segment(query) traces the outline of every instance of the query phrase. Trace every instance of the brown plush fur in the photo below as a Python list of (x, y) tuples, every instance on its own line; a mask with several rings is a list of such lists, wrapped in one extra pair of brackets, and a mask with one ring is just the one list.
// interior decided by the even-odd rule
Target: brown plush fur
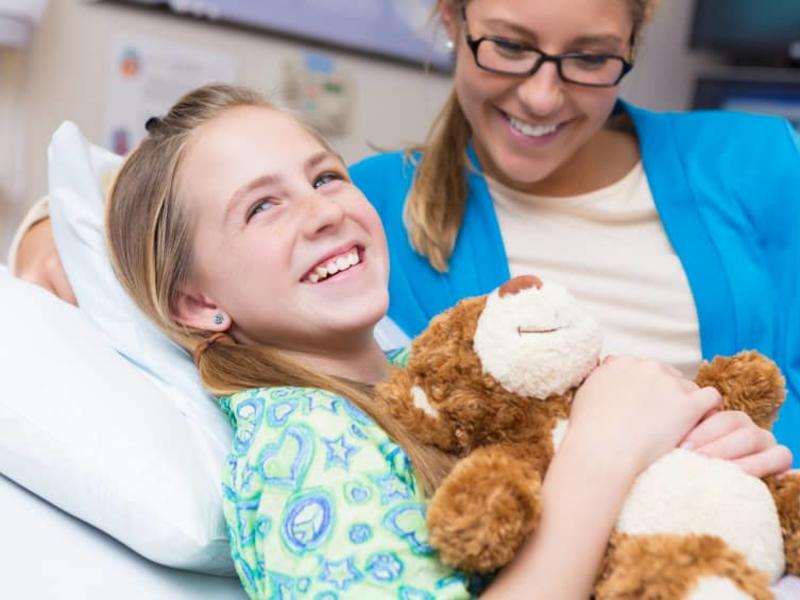
[[(541, 501), (540, 496), (541, 484), (539, 474), (530, 463), (515, 457), (500, 445), (479, 448), (459, 462), (436, 493), (428, 511), (428, 522), (436, 525), (431, 529), (430, 543), (440, 550), (440, 558), (446, 563), (457, 563), (466, 571), (483, 572), (494, 570), (498, 564), (510, 563), (517, 548), (539, 522)], [(490, 529), (481, 525), (486, 521), (492, 522)]]
[[(741, 590), (757, 600), (773, 600), (766, 575), (751, 568), (742, 555), (729, 549), (723, 541), (714, 536), (689, 536), (669, 535), (631, 536), (615, 534), (611, 540), (601, 576), (596, 589), (596, 600), (660, 600), (686, 597), (704, 576), (717, 576), (730, 579)], [(642, 565), (647, 565), (647, 569), (641, 569)]]
[[(443, 471), (428, 509), (430, 540), (444, 562), (468, 571), (491, 572), (509, 562), (525, 538), (537, 525), (541, 515), (540, 486), (554, 451), (552, 433), (559, 419), (567, 419), (574, 389), (546, 399), (525, 398), (506, 390), (497, 380), (485, 373), (473, 344), (477, 324), (486, 304), (485, 296), (466, 300), (434, 319), (426, 331), (413, 342), (408, 366), (394, 371), (388, 381), (376, 388), (376, 400), (421, 443), (436, 447), (452, 456), (456, 464), (449, 473)], [(672, 600), (684, 597), (702, 575), (730, 577), (740, 589), (759, 599), (771, 598), (765, 575), (748, 566), (743, 556), (731, 550), (722, 539), (710, 536), (649, 535), (629, 536), (614, 534), (597, 591), (598, 599), (640, 598)], [(719, 357), (699, 369), (697, 384), (715, 386), (723, 396), (723, 409), (744, 411), (763, 427), (770, 427), (784, 398), (784, 381), (775, 363), (755, 352), (745, 352), (733, 357)], [(791, 572), (800, 573), (800, 474), (766, 481), (776, 500), (785, 539), (786, 559)], [(501, 288), (502, 296), (542, 285), (538, 280), (517, 278)]]
[(800, 476), (794, 472), (783, 476), (774, 476), (766, 478), (765, 481), (773, 495), (777, 506), (784, 538), (784, 552), (786, 557), (787, 571), (794, 575), (800, 575)]
[(785, 381), (776, 365), (757, 352), (740, 352), (735, 358), (719, 356), (701, 366), (695, 380), (700, 387), (713, 386), (719, 390), (723, 398), (722, 410), (738, 410), (747, 413), (759, 427), (769, 429), (774, 422), (784, 398)]

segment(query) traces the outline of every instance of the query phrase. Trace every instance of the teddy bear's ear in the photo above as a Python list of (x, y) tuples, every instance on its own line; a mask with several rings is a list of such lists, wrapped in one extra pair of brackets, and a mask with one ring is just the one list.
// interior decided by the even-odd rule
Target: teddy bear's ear
[(482, 377), (481, 366), (473, 347), (473, 341), (478, 320), (486, 304), (486, 296), (464, 299), (453, 307), (434, 318), (426, 329), (412, 343), (409, 362), (407, 368), (414, 372), (416, 377), (426, 380), (435, 380), (440, 385), (446, 386), (451, 382), (457, 379), (463, 380), (467, 377)]

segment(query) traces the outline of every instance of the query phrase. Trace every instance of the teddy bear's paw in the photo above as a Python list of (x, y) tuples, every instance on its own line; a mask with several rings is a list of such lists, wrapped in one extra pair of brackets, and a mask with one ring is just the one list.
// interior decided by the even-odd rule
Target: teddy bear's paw
[(438, 550), (442, 561), (463, 570), (484, 573), (494, 571), (511, 561), (520, 545), (538, 523), (540, 516), (540, 478), (532, 466), (507, 455), (500, 448), (481, 448), (460, 461), (438, 489), (429, 506), (427, 519), (431, 545)]
[(695, 381), (701, 387), (712, 386), (719, 390), (722, 396), (721, 410), (743, 411), (748, 414), (756, 424), (763, 428), (770, 428), (785, 397), (785, 381), (780, 370), (772, 360), (755, 351), (745, 351), (733, 356), (717, 356), (709, 363), (705, 363), (700, 367)]
[(713, 576), (707, 576), (701, 578), (697, 584), (691, 591), (685, 600), (756, 600), (756, 598), (744, 592), (731, 580), (725, 577)]

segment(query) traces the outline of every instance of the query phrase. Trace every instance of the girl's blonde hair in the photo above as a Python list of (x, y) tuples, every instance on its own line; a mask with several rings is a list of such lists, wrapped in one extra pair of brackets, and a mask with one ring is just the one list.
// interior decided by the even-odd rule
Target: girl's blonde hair
[[(432, 267), (441, 272), (446, 272), (462, 221), (468, 190), (466, 175), (467, 160), (466, 149), (472, 132), (454, 90), (432, 125), (424, 145), (411, 148), (407, 154), (421, 153), (414, 183), (411, 188), (405, 209), (411, 243), (416, 250), (427, 257)], [(651, 17), (659, 0), (628, 0), (633, 25), (632, 54), (637, 45), (642, 27)], [(439, 0), (439, 4), (451, 2), (457, 14), (463, 0)]]
[[(176, 322), (173, 317), (179, 293), (188, 283), (193, 262), (191, 213), (177, 199), (176, 183), (186, 145), (197, 128), (232, 108), (250, 106), (278, 110), (259, 94), (247, 88), (222, 85), (208, 85), (187, 94), (176, 103), (165, 117), (148, 121), (148, 135), (126, 159), (113, 185), (107, 211), (107, 233), (113, 267), (123, 286), (139, 307), (167, 336), (190, 353), (194, 353), (203, 345), (205, 350), (197, 354), (197, 364), (203, 384), (213, 394), (226, 395), (247, 389), (274, 386), (312, 387), (326, 390), (343, 396), (372, 417), (407, 452), (415, 467), (418, 478), (427, 492), (445, 475), (451, 460), (437, 450), (416, 444), (391, 416), (379, 410), (373, 400), (370, 386), (317, 372), (303, 366), (275, 347), (234, 343), (233, 339), (209, 344), (210, 332), (188, 328)], [(311, 132), (327, 146), (316, 132)]]

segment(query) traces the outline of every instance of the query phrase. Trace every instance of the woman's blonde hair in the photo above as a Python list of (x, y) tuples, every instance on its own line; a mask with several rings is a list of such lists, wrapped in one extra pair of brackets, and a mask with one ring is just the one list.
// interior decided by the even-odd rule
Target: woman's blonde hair
[[(467, 161), (466, 150), (472, 132), (454, 90), (432, 125), (424, 145), (411, 148), (407, 154), (413, 161), (412, 154), (421, 152), (415, 178), (405, 208), (411, 243), (416, 250), (427, 257), (432, 267), (441, 272), (446, 271), (461, 226), (468, 190), (466, 175)], [(626, 0), (629, 5), (633, 26), (632, 43), (632, 55), (637, 45), (642, 27), (651, 17), (659, 0)], [(451, 2), (457, 14), (463, 0), (439, 0), (439, 4)]]
[(237, 344), (231, 337), (223, 343), (208, 343), (211, 332), (188, 328), (176, 322), (173, 316), (179, 294), (188, 282), (193, 264), (191, 214), (177, 199), (176, 181), (187, 142), (198, 127), (235, 107), (252, 106), (278, 110), (259, 94), (247, 88), (222, 85), (209, 85), (189, 93), (179, 100), (163, 118), (148, 121), (148, 134), (124, 162), (111, 191), (107, 212), (107, 233), (113, 267), (123, 286), (139, 307), (167, 336), (190, 353), (195, 353), (202, 345), (205, 349), (197, 354), (197, 364), (203, 384), (213, 394), (226, 395), (247, 389), (274, 386), (289, 386), (319, 388), (341, 395), (372, 417), (409, 454), (424, 489), (429, 493), (450, 467), (450, 459), (435, 449), (419, 446), (390, 416), (379, 411), (372, 399), (372, 391), (369, 386), (317, 372), (302, 365), (277, 348), (264, 345)]

